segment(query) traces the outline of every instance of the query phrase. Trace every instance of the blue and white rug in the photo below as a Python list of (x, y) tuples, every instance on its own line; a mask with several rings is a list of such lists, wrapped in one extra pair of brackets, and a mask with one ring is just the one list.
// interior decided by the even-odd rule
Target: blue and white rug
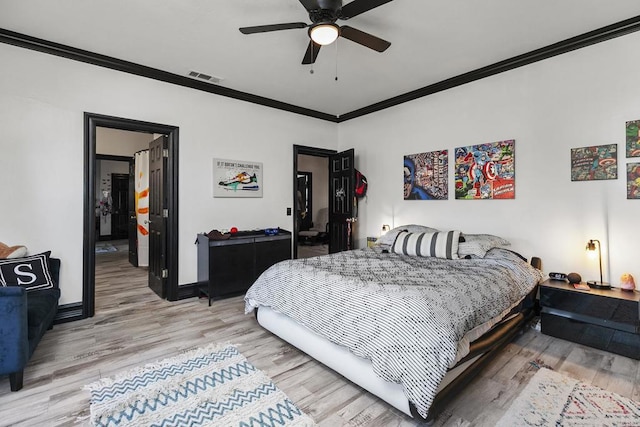
[(98, 426), (264, 426), (315, 426), (314, 421), (300, 410), (264, 373), (257, 369), (232, 345), (211, 345), (118, 375), (113, 379), (107, 378), (85, 386), (91, 393), (90, 408), (92, 426)]

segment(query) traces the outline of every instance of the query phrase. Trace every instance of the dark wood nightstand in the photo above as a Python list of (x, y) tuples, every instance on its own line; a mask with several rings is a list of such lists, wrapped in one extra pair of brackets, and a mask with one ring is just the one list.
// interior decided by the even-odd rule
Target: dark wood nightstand
[(640, 292), (629, 292), (614, 288), (607, 290), (598, 289), (578, 290), (568, 283), (549, 279), (540, 285), (541, 325), (542, 333), (636, 359), (640, 359)]

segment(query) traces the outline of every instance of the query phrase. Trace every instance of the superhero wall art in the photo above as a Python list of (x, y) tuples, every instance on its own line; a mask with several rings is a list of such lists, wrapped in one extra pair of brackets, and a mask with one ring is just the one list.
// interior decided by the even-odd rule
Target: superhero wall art
[(577, 181), (601, 180), (612, 179), (617, 179), (618, 175), (617, 166), (617, 144), (607, 144), (609, 145), (594, 146), (575, 148), (571, 148), (571, 181)]
[(640, 163), (627, 163), (627, 199), (640, 199)]
[(626, 122), (626, 158), (636, 157), (640, 157), (640, 120), (635, 120)]
[(455, 155), (455, 187), (456, 199), (515, 199), (515, 159), (514, 149), (515, 139), (456, 148)]
[(448, 150), (440, 150), (438, 151), (428, 152), (404, 156), (404, 200), (448, 200)]

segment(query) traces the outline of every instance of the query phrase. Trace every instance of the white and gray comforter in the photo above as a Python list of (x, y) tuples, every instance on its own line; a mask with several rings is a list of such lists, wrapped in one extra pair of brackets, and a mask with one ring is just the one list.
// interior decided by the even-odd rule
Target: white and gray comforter
[(459, 341), (467, 331), (495, 317), (522, 299), (542, 278), (542, 274), (509, 250), (491, 249), (484, 258), (452, 260), (406, 256), (382, 252), (378, 249), (362, 249), (312, 258), (286, 261), (276, 264), (263, 273), (245, 295), (247, 313), (259, 306), (269, 306), (331, 341), (347, 348), (356, 355), (370, 360), (376, 374), (384, 380), (402, 384), (405, 394), (421, 416), (426, 417), (441, 380), (455, 360)]

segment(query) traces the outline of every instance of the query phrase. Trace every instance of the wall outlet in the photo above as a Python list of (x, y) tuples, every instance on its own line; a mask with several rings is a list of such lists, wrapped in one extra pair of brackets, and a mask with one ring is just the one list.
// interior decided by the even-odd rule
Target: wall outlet
[(291, 207), (287, 207), (286, 211), (286, 215), (289, 216), (293, 215), (292, 214), (292, 209)]

